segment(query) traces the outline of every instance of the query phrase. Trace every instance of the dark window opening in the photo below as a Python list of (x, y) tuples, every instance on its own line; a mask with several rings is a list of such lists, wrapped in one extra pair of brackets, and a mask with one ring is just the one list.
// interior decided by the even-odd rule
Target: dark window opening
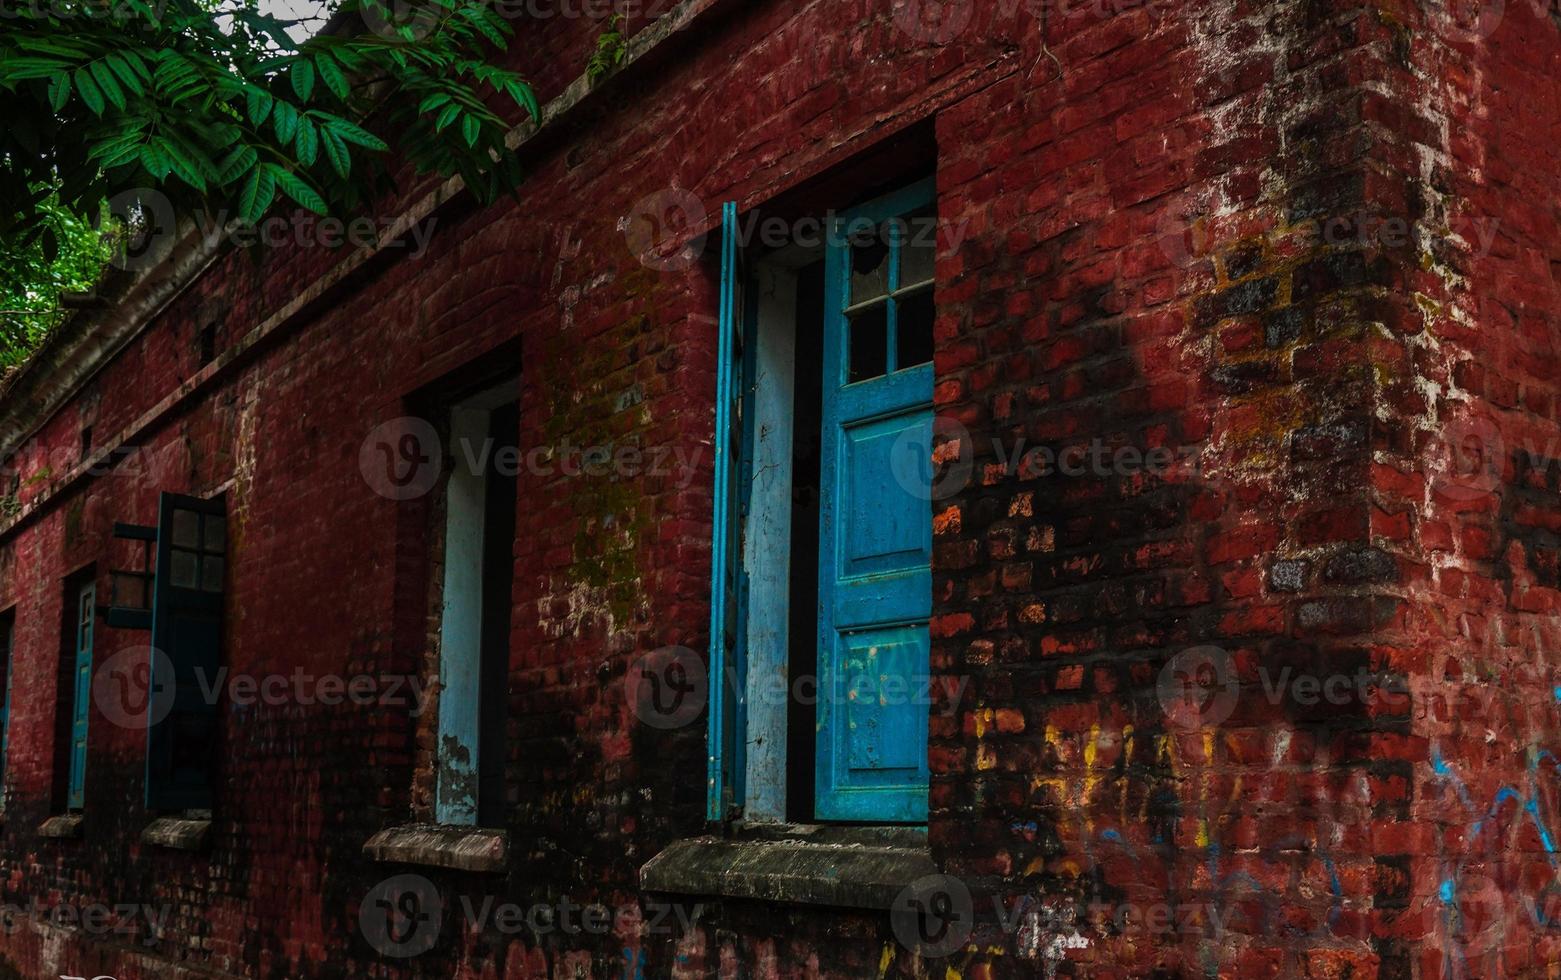
[(217, 347), (217, 325), (214, 321), (202, 328), (199, 337), (199, 348), (200, 364), (203, 366), (215, 359)]
[(823, 362), (824, 263), (816, 262), (798, 271), (796, 310), (796, 370), (794, 389), (793, 471), (788, 661), (791, 683), (787, 717), (786, 818), (796, 822), (814, 821), (816, 706), (796, 696), (809, 694), (809, 689), (799, 690), (798, 678), (816, 679), (818, 671), (818, 569)]

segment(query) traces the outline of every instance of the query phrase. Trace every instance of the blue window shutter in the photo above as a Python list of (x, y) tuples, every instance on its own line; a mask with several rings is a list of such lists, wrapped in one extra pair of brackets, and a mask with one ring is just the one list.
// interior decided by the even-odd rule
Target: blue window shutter
[(165, 493), (160, 498), (151, 642), (154, 651), (148, 687), (149, 712), (146, 782), (146, 803), (149, 810), (211, 809), (212, 805), (216, 741), (218, 737), (217, 706), (205, 693), (218, 685), (227, 551), (227, 527), (224, 502)]
[(91, 581), (82, 587), (76, 598), (75, 641), (72, 693), (72, 718), (67, 790), (67, 808), (80, 810), (84, 802), (84, 779), (87, 757), (88, 718), (91, 687), (92, 648), (95, 629), (96, 586)]
[[(814, 804), (818, 819), (884, 822), (924, 822), (927, 814), (927, 753), (931, 586), (931, 453), (933, 376), (931, 363), (899, 365), (896, 342), (901, 307), (932, 287), (900, 284), (901, 235), (893, 231), (876, 240), (887, 244), (885, 275), (875, 278), (879, 253), (864, 253), (863, 283), (877, 283), (862, 296), (852, 296), (854, 251), (847, 232), (865, 218), (874, 228), (928, 206), (933, 200), (931, 180), (840, 215), (826, 251), (826, 286), (823, 433), (821, 464), (819, 682)], [(900, 456), (926, 447), (925, 465), (906, 466)], [(852, 356), (870, 366), (853, 374)]]
[(714, 499), (713, 510), (709, 673), (707, 818), (714, 822), (728, 819), (743, 800), (742, 693), (744, 689), (741, 646), (742, 621), (741, 520), (743, 439), (742, 366), (745, 357), (742, 255), (738, 240), (737, 206), (727, 201), (722, 207), (722, 257), (718, 320)]

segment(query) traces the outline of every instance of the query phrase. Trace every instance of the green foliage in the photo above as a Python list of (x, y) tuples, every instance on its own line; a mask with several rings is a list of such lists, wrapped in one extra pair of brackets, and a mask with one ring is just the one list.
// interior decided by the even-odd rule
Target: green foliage
[[(291, 23), (259, 11), (256, 0), (213, 8), (210, 0), (52, 0), (10, 9), (0, 43), (0, 249), (24, 275), (27, 255), (73, 254), (61, 215), (95, 215), (101, 203), (155, 190), (181, 215), (208, 214), (257, 224), (272, 207), (290, 203), (324, 215), (358, 211), (388, 189), (388, 142), (377, 133), (393, 134), (396, 152), (420, 173), (461, 174), (473, 194), (487, 202), (509, 191), (520, 181), (519, 163), (504, 141), (511, 124), (501, 113), (507, 104), (539, 117), (538, 102), (526, 81), (492, 62), (513, 30), (482, 0), (426, 0), (408, 10), (396, 0), (339, 0), (328, 30), (299, 44), (286, 32)], [(0, 290), (27, 290), (22, 278), (0, 285)]]
[(113, 220), (101, 231), (69, 211), (52, 195), (41, 201), (38, 208), (52, 231), (47, 241), (38, 239), (23, 247), (0, 249), (0, 372), (19, 364), (65, 316), (60, 304), (61, 294), (86, 292), (92, 289), (113, 252), (125, 226)]
[(603, 77), (623, 62), (627, 49), (627, 40), (621, 32), (622, 15), (615, 13), (607, 21), (602, 32), (598, 37), (595, 49), (587, 67), (587, 76), (593, 82)]

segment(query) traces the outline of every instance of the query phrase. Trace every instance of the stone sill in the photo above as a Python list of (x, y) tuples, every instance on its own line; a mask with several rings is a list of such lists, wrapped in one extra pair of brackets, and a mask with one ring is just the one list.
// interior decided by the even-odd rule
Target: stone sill
[(481, 872), (500, 872), (505, 870), (507, 861), (507, 831), (425, 824), (416, 824), (384, 829), (372, 836), (363, 846), (364, 853), (376, 861), (422, 865), (457, 870)]
[(154, 820), (143, 829), (140, 840), (145, 843), (176, 850), (197, 851), (205, 848), (212, 822), (208, 819), (161, 817)]
[(40, 825), (38, 832), (41, 837), (59, 839), (76, 839), (82, 837), (83, 816), (79, 813), (69, 813), (48, 818)]
[(674, 842), (641, 868), (640, 883), (647, 892), (713, 896), (873, 910), (888, 910), (902, 889), (923, 876), (936, 873), (923, 828), (757, 825), (740, 827), (732, 838), (704, 837)]

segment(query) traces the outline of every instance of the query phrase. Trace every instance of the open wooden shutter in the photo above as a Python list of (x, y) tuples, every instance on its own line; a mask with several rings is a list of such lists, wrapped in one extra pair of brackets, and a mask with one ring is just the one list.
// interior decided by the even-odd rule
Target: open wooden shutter
[[(152, 810), (211, 809), (217, 733), (217, 704), (205, 693), (219, 684), (224, 583), (226, 574), (227, 530), (224, 502), (166, 493), (161, 495), (157, 543), (156, 583), (153, 600), (152, 647), (164, 656), (152, 656), (148, 704), (156, 704), (171, 684), (174, 692), (168, 713), (162, 719), (149, 718), (146, 791), (147, 807)], [(160, 676), (171, 666), (173, 677)]]
[(96, 584), (88, 581), (78, 593), (74, 633), (75, 649), (73, 672), (73, 708), (67, 786), (67, 808), (80, 810), (84, 804), (84, 777), (87, 758), (87, 747), (92, 661), (95, 632), (96, 604)]
[(714, 498), (709, 669), (708, 788), (707, 817), (714, 822), (729, 819), (742, 802), (744, 770), (742, 638), (741, 504), (744, 416), (742, 393), (743, 363), (745, 354), (742, 252), (738, 243), (736, 202), (722, 205), (722, 261), (719, 302)]

